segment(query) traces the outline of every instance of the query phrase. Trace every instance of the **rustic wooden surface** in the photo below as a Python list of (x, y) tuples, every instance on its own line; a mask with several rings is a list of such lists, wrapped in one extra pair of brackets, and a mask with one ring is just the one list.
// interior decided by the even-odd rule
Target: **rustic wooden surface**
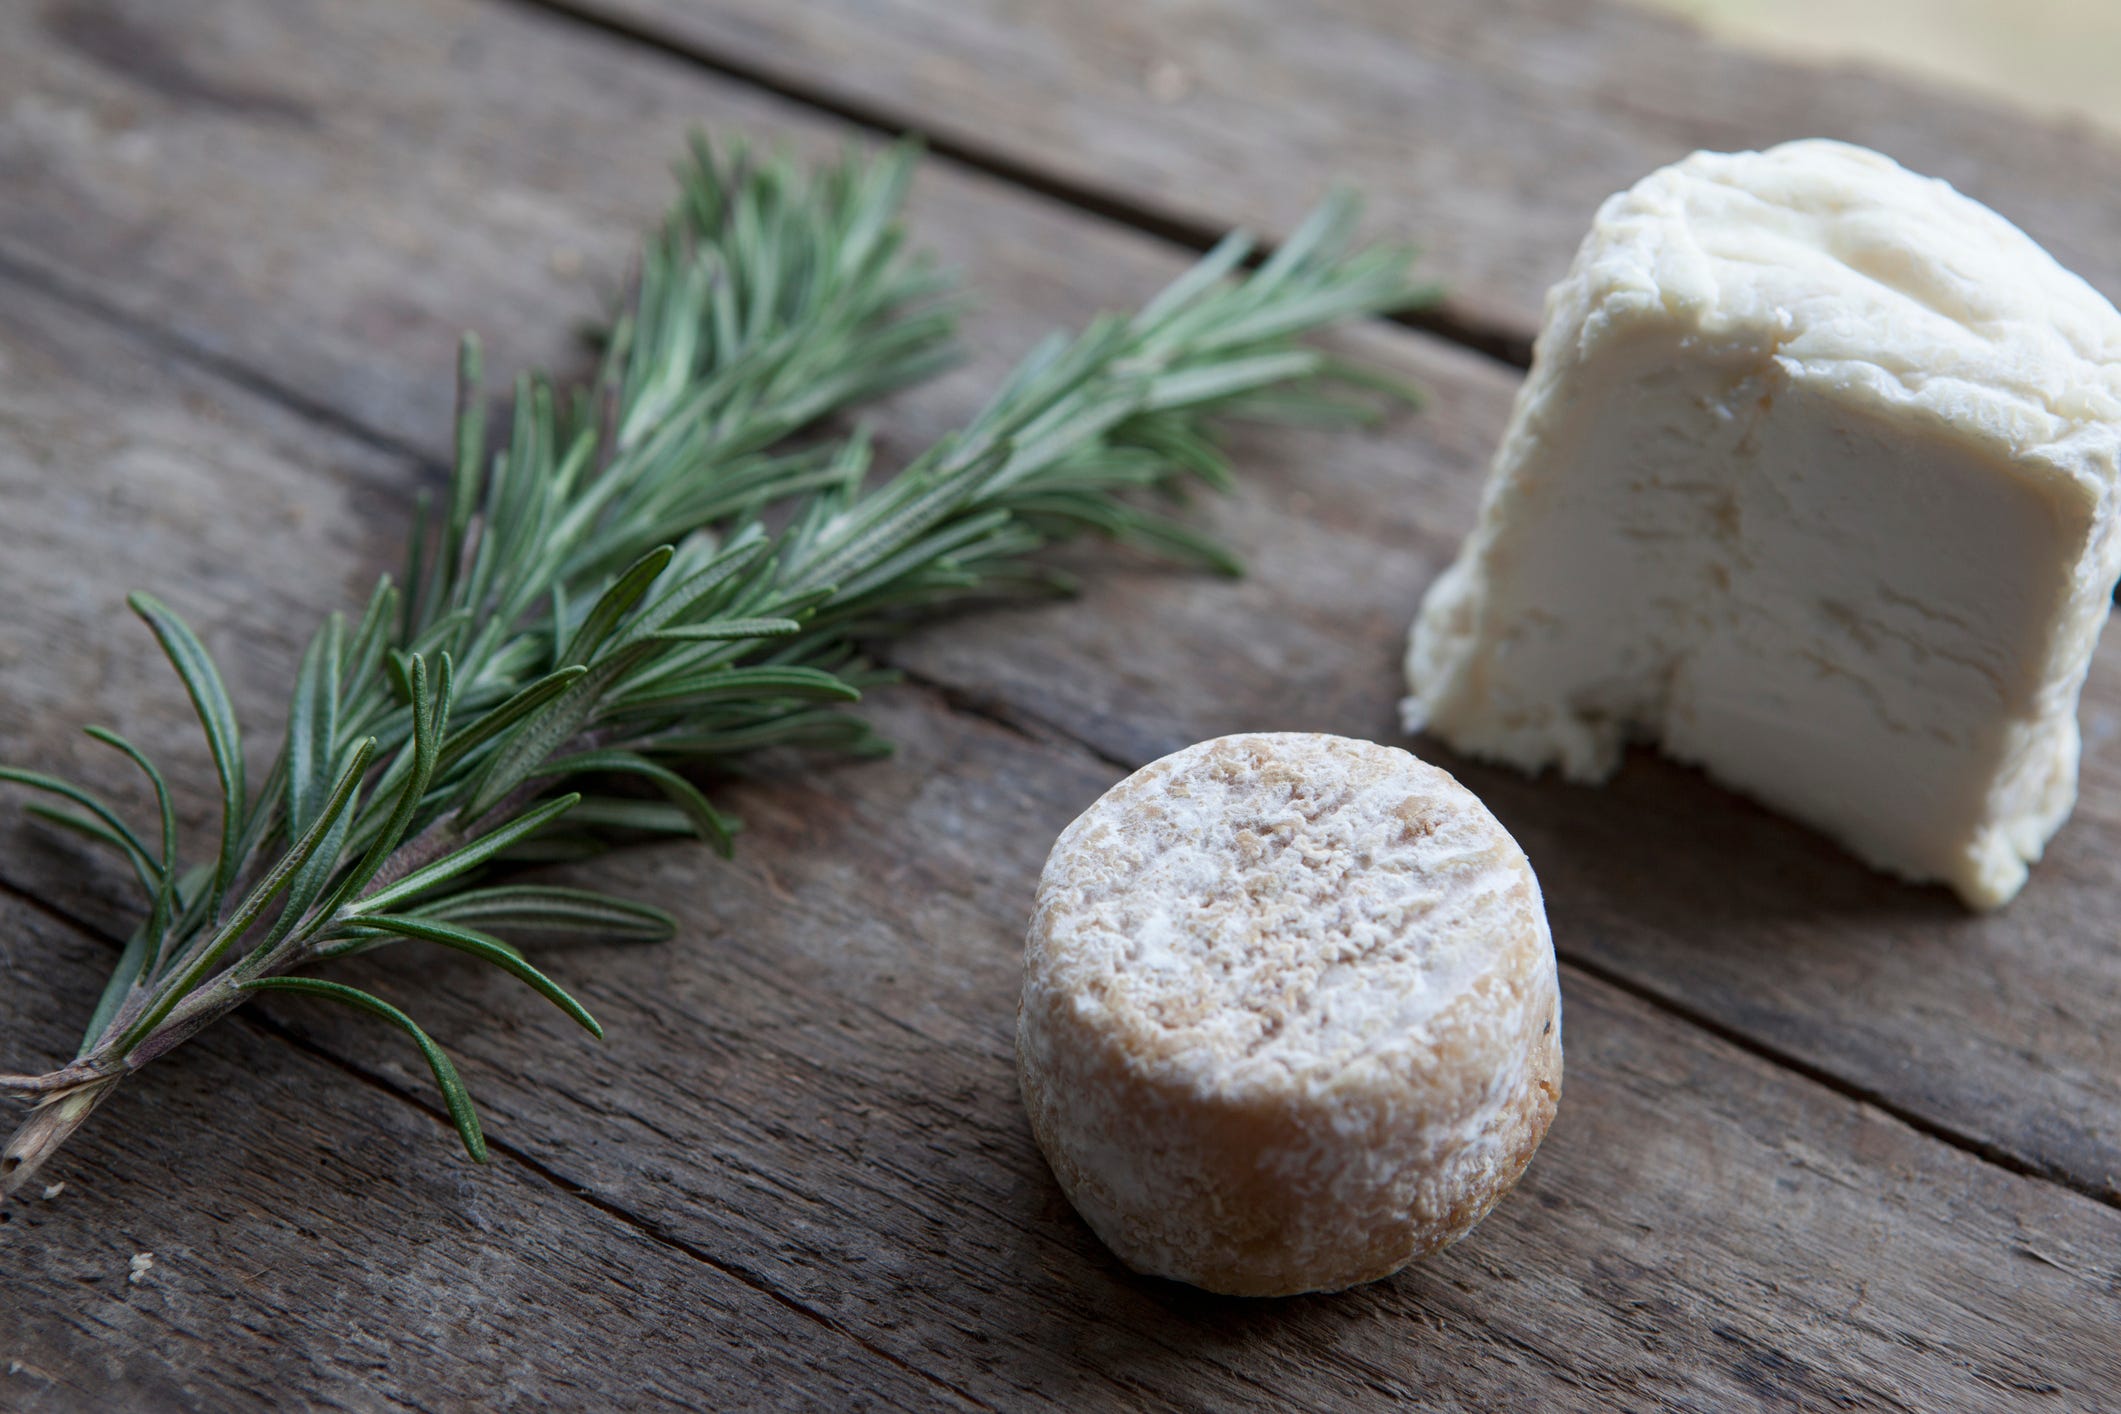
[(886, 127), (918, 122), (953, 150), (1085, 203), (1197, 242), (1238, 221), (1283, 231), (1329, 176), (1353, 180), (1373, 195), (1379, 229), (1420, 235), (1451, 285), (1449, 315), (1460, 332), (1523, 359), (1546, 291), (1604, 196), (1696, 148), (1741, 149), (1809, 135), (1870, 144), (1999, 206), (2110, 296), (2121, 292), (2121, 148), (2081, 127), (2038, 127), (1993, 106), (1873, 72), (1781, 63), (1718, 46), (1670, 16), (1598, 0), (1310, 0), (1298, 24), (1277, 0), (1077, 0), (1069, 4), (982, 0), (553, 0), (557, 7)]
[[(1338, 1298), (1235, 1304), (1128, 1277), (1071, 1216), (1023, 1129), (1009, 1059), (1017, 942), (1032, 880), (1052, 833), (1128, 766), (1221, 729), (1298, 726), (1390, 738), (1398, 634), (1467, 522), (1515, 374), (1443, 339), (1381, 327), (1356, 342), (1429, 386), (1429, 410), (1368, 438), (1259, 434), (1240, 442), (1248, 489), (1205, 517), (1254, 560), (1245, 583), (1206, 582), (1086, 550), (1095, 588), (1080, 602), (954, 622), (892, 650), (917, 680), (875, 704), (900, 758), (733, 792), (752, 829), (734, 866), (674, 848), (600, 865), (600, 879), (679, 911), (687, 936), (668, 947), (558, 950), (549, 963), (612, 1030), (599, 1048), (502, 977), (412, 953), (349, 974), (420, 1007), (483, 1103), (497, 1159), (482, 1171), (453, 1152), (417, 1056), (371, 1025), (291, 1005), (263, 1008), (132, 1084), (49, 1175), (68, 1186), (1, 1229), (0, 1406), (565, 1407), (1127, 1407), (2111, 1407), (2121, 1386), (2121, 947), (2121, 648), (2104, 651), (2087, 698), (2085, 799), (2023, 900), (1989, 920), (1870, 876), (1807, 835), (1648, 758), (1594, 793), (1445, 761), (1494, 804), (1539, 866), (1565, 962), (1569, 1067), (1562, 1117), (1520, 1191), (1457, 1250), (1387, 1283)], [(916, 192), (915, 226), (980, 296), (968, 367), (877, 412), (887, 451), (903, 454), (952, 423), (1037, 332), (1140, 297), (1186, 258), (1167, 236), (1240, 219), (1282, 230), (1336, 165), (1373, 189), (1381, 219), (1428, 242), (1480, 343), (1520, 341), (1598, 195), (1686, 148), (1839, 130), (1961, 179), (2116, 289), (2115, 149), (1844, 76), (1769, 101), (1792, 72), (1703, 49), (1680, 30), (1605, 6), (1543, 5), (1342, 8), (1265, 60), (1266, 9), (1095, 8), (596, 1), (607, 26), (504, 0), (201, 0), (183, 13), (140, 0), (9, 9), (0, 27), (0, 505), (0, 758), (55, 764), (139, 800), (74, 726), (108, 721), (171, 761), (195, 824), (210, 793), (173, 684), (118, 608), (125, 588), (155, 586), (219, 648), (257, 743), (267, 743), (301, 637), (390, 558), (411, 492), (440, 456), (453, 332), (480, 327), (498, 367), (574, 360), (569, 323), (598, 309), (689, 125), (750, 132), (817, 153), (862, 135), (847, 113), (943, 138)], [(130, 903), (121, 877), (10, 816), (0, 827), (0, 1028), (12, 1067), (60, 1057)], [(1168, 53), (1193, 87), (1161, 103), (1142, 67)]]

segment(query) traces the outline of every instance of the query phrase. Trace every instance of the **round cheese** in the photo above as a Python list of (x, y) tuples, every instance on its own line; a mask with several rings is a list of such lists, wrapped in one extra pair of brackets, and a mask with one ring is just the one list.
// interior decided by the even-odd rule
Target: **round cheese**
[(1097, 1235), (1133, 1268), (1231, 1295), (1276, 1295), (1336, 1289), (1380, 1277), (1463, 1236), (1518, 1179), (1553, 1117), (1561, 1084), (1560, 1014), (1555, 961), (1538, 885), (1523, 852), (1487, 809), (1448, 774), (1398, 749), (1323, 734), (1236, 735), (1198, 744), (1147, 766), (1113, 788), (1062, 833), (1044, 869), (1028, 939), (1018, 1038), (1019, 1075), (1033, 1130), (1066, 1193)]

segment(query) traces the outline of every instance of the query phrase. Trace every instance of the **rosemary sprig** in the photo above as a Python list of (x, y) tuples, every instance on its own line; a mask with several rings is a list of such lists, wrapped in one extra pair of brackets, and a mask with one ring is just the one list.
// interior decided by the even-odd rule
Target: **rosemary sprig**
[[(643, 254), (637, 285), (591, 384), (564, 394), (544, 379), (519, 379), (505, 445), (489, 458), (476, 342), (462, 349), (455, 468), (445, 504), (420, 507), (401, 578), (382, 578), (358, 620), (333, 615), (302, 657), (278, 760), (255, 791), (245, 782), (239, 721), (209, 654), (176, 613), (147, 595), (132, 598), (192, 697), (222, 786), (222, 828), (210, 854), (186, 867), (165, 782), (148, 757), (111, 732), (89, 729), (146, 773), (161, 810), (153, 846), (88, 791), (29, 771), (0, 769), (0, 777), (76, 806), (43, 814), (120, 852), (149, 898), (71, 1063), (43, 1076), (0, 1076), (0, 1087), (39, 1105), (0, 1155), (0, 1194), (19, 1188), (122, 1079), (264, 990), (351, 1004), (396, 1024), (422, 1049), (470, 1154), (486, 1151), (475, 1111), (450, 1061), (406, 1013), (359, 989), (295, 972), (404, 939), (448, 946), (504, 968), (601, 1036), (587, 1011), (502, 937), (560, 929), (636, 940), (668, 937), (676, 924), (655, 908), (590, 892), (505, 882), (474, 887), (497, 860), (562, 857), (637, 835), (695, 835), (727, 853), (738, 826), (694, 782), (703, 771), (768, 745), (871, 754), (887, 747), (848, 705), (882, 675), (859, 646), (951, 600), (1055, 584), (1032, 552), (1085, 529), (1234, 572), (1229, 554), (1142, 500), (1190, 480), (1225, 488), (1231, 470), (1209, 436), (1210, 414), (1312, 415), (1348, 409), (1338, 391), (1370, 380), (1296, 341), (1310, 330), (1417, 302), (1407, 250), (1350, 251), (1355, 202), (1333, 198), (1262, 266), (1242, 274), (1250, 244), (1233, 235), (1132, 318), (1109, 315), (1037, 347), (968, 426), (898, 473), (876, 481), (862, 434), (791, 449), (789, 439), (858, 401), (930, 374), (950, 359), (950, 309), (937, 276), (907, 253), (898, 215), (913, 160), (906, 148), (805, 171), (697, 145), (682, 169), (676, 209)], [(613, 794), (607, 783), (630, 775), (662, 797)]]

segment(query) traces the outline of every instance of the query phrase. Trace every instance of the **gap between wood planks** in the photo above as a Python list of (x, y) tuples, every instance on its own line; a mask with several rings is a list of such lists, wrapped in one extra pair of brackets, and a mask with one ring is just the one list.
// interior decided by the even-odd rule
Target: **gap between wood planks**
[(424, 477), (446, 487), (451, 468), (423, 450), (347, 414), (218, 351), (200, 341), (188, 339), (96, 297), (61, 269), (25, 261), (0, 249), (0, 280), (32, 289), (109, 327), (122, 337), (203, 372), (247, 394), (287, 410), (301, 418), (362, 445), (409, 463)]
[[(653, 1242), (722, 1274), (852, 1344), (869, 1355), (981, 1410), (993, 1411), (998, 1407), (898, 1356), (778, 1288), (750, 1268), (725, 1261), (652, 1221), (597, 1195), (516, 1146), (487, 1135), (488, 1153), (501, 1155), (555, 1191), (581, 1201)], [(387, 1077), (368, 1070), (248, 1009), (238, 1015), (258, 1033), (294, 1047), (371, 1088), (428, 1115), (447, 1136), (454, 1133), (448, 1112), (420, 1095), (398, 1087)]]
[[(503, 0), (508, 4), (557, 18), (689, 64), (727, 80), (808, 107), (853, 126), (886, 137), (915, 136), (927, 152), (1107, 222), (1121, 225), (1197, 253), (1205, 253), (1229, 231), (1157, 209), (1108, 191), (1044, 171), (1005, 152), (929, 131), (917, 120), (786, 78), (767, 74), (691, 40), (674, 39), (650, 26), (586, 9), (568, 0)], [(1441, 301), (1427, 309), (1386, 316), (1388, 322), (1429, 334), (1518, 369), (1530, 367), (1532, 332), (1481, 318), (1457, 305), (1446, 290)], [(1246, 264), (1254, 268), (1274, 252), (1274, 244), (1262, 241)]]

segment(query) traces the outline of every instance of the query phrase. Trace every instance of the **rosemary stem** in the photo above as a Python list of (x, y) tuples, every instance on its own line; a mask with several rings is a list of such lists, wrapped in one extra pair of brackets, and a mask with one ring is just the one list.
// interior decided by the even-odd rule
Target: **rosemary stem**
[(167, 784), (142, 754), (113, 739), (154, 782), (164, 821), (160, 860), (93, 794), (39, 773), (0, 768), (0, 779), (82, 805), (148, 883), (155, 909), (96, 1004), (96, 1038), (73, 1064), (42, 1076), (0, 1075), (0, 1091), (47, 1102), (5, 1148), (6, 1190), (19, 1186), (118, 1082), (265, 989), (336, 1001), (400, 1027), (423, 1052), (473, 1158), (487, 1149), (455, 1067), (404, 1010), (338, 980), (284, 975), (312, 962), (407, 937), (454, 947), (513, 974), (598, 1036), (597, 1021), (505, 937), (509, 929), (587, 931), (625, 940), (669, 937), (677, 924), (659, 909), (574, 888), (478, 877), (532, 845), (560, 858), (645, 834), (709, 839), (727, 851), (736, 828), (697, 780), (765, 747), (872, 755), (887, 744), (848, 706), (884, 677), (865, 653), (883, 634), (983, 595), (1024, 592), (1043, 582), (1037, 551), (1087, 531), (1233, 573), (1230, 553), (1151, 504), (1148, 493), (1233, 481), (1212, 433), (1215, 414), (1359, 416), (1337, 392), (1368, 387), (1299, 336), (1415, 302), (1407, 250), (1354, 250), (1355, 203), (1333, 198), (1253, 274), (1243, 271), (1249, 244), (1234, 235), (1133, 317), (1107, 315), (1036, 347), (970, 425), (890, 475), (873, 475), (871, 439), (860, 433), (806, 446), (797, 435), (870, 398), (934, 375), (951, 361), (952, 300), (906, 242), (897, 214), (912, 175), (909, 150), (849, 158), (818, 173), (698, 145), (670, 220), (648, 243), (593, 382), (573, 392), (527, 376), (489, 456), (474, 340), (461, 351), (457, 455), (438, 517), (417, 514), (402, 576), (382, 578), (363, 613), (328, 619), (298, 667), (279, 756), (262, 786), (246, 794), (243, 735), (206, 645), (160, 600), (133, 596), (192, 699), (224, 790), (219, 852), (184, 875)]
[(97, 1079), (105, 1072), (84, 1060), (77, 1060), (57, 1070), (36, 1076), (8, 1074), (0, 1074), (0, 1090), (26, 1097), (47, 1094), (67, 1089), (86, 1081)]

